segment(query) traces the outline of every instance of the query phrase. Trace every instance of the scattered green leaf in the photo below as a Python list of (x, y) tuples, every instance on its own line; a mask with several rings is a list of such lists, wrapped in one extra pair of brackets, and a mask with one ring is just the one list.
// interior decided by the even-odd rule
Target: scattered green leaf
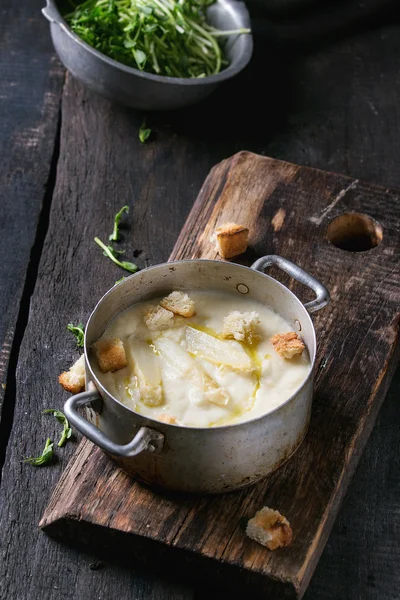
[(58, 443), (58, 447), (62, 447), (65, 443), (67, 439), (71, 438), (72, 433), (72, 429), (70, 428), (68, 420), (64, 414), (60, 411), (56, 409), (47, 409), (43, 411), (43, 414), (51, 414), (63, 425), (63, 429), (61, 437)]
[(114, 285), (117, 285), (126, 279), (126, 277), (122, 276), (124, 277), (122, 277), (118, 280), (116, 281)]
[(42, 466), (51, 462), (53, 458), (53, 443), (50, 438), (48, 438), (41, 456), (37, 457), (27, 457), (23, 459), (23, 462), (35, 466)]
[(95, 237), (94, 240), (103, 250), (105, 255), (110, 258), (113, 262), (122, 268), (134, 274), (138, 269), (137, 265), (131, 262), (125, 261), (119, 261), (104, 243), (97, 237)]
[[(107, 248), (113, 255), (115, 257), (116, 257), (125, 253), (125, 251), (123, 250), (118, 250), (114, 248), (110, 245), (108, 245)], [(103, 255), (108, 256), (108, 253), (104, 252), (103, 251)]]
[(118, 241), (120, 236), (119, 235), (119, 224), (121, 219), (124, 212), (127, 213), (129, 212), (129, 207), (125, 204), (115, 216), (114, 221), (114, 226), (112, 234), (109, 236), (109, 240), (112, 241)]
[(141, 143), (145, 143), (151, 134), (152, 130), (150, 128), (146, 128), (146, 119), (144, 119), (141, 126), (139, 130), (139, 139)]
[(70, 322), (67, 326), (67, 330), (69, 331), (75, 336), (77, 345), (79, 347), (83, 347), (84, 345), (84, 330), (83, 325), (84, 324), (80, 323), (76, 326), (75, 326), (71, 323)]

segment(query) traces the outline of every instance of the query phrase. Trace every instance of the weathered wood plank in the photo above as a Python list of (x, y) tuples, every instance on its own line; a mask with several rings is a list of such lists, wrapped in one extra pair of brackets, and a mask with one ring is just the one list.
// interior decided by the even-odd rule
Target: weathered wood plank
[(360, 600), (395, 599), (400, 588), (400, 551), (397, 521), (399, 502), (400, 476), (400, 461), (398, 452), (400, 423), (400, 413), (398, 409), (398, 400), (400, 392), (400, 371), (398, 371), (378, 418), (349, 490), (315, 574), (305, 595), (303, 600), (326, 599)]
[[(46, 25), (40, 14), (41, 0), (23, 3), (12, 0), (3, 0), (2, 5), (0, 27), (0, 141), (0, 196), (1, 200), (0, 223), (0, 280), (1, 284), (0, 305), (0, 416), (7, 378), (8, 364), (29, 263), (31, 269), (35, 269), (35, 255), (31, 253), (36, 237), (39, 218), (45, 198), (57, 133), (59, 108), (63, 78), (63, 71), (51, 50), (51, 45), (46, 34)], [(32, 293), (34, 278), (28, 284), (27, 294)], [(28, 294), (25, 310), (27, 316), (29, 298)], [(39, 238), (37, 244), (42, 244)]]
[[(74, 442), (58, 452), (57, 464), (51, 468), (36, 469), (20, 463), (22, 456), (39, 453), (48, 434), (55, 440), (59, 429), (55, 420), (41, 415), (42, 409), (54, 406), (61, 409), (66, 396), (56, 378), (78, 355), (73, 338), (65, 329), (68, 322), (86, 321), (95, 297), (103, 292), (125, 273), (108, 260), (93, 241), (95, 235), (106, 241), (112, 229), (114, 213), (126, 202), (130, 207), (130, 227), (123, 232), (127, 258), (132, 258), (135, 250), (143, 250), (136, 262), (142, 266), (148, 262), (158, 262), (170, 252), (191, 201), (188, 182), (189, 172), (193, 182), (203, 177), (213, 159), (205, 156), (179, 177), (171, 177), (171, 167), (165, 159), (171, 152), (169, 136), (161, 134), (149, 145), (141, 145), (136, 134), (143, 116), (115, 107), (102, 99), (87, 94), (79, 84), (68, 78), (64, 89), (62, 126), (57, 181), (37, 280), (30, 307), (30, 318), (21, 348), (17, 376), (17, 398), (14, 423), (3, 473), (3, 484), (0, 496), (1, 526), (0, 541), (4, 558), (0, 565), (0, 597), (32, 600), (54, 598), (57, 587), (61, 597), (75, 591), (77, 598), (83, 589), (92, 589), (91, 596), (115, 597), (115, 582), (123, 577), (117, 567), (110, 575), (100, 570), (94, 574), (88, 566), (95, 559), (80, 559), (77, 554), (49, 541), (38, 532), (37, 526), (46, 496), (55, 485), (66, 462), (75, 448)], [(134, 570), (124, 575), (125, 589), (118, 594), (124, 600), (130, 598), (132, 593), (148, 598), (190, 598), (193, 593), (177, 582), (164, 595), (163, 584)], [(181, 144), (173, 152), (176, 162), (176, 175), (181, 172), (189, 145)], [(71, 139), (77, 151), (71, 152)], [(56, 565), (63, 565), (62, 576)]]
[[(215, 559), (217, 568), (221, 563), (237, 567), (249, 575), (260, 576), (260, 586), (270, 591), (271, 597), (302, 597), (328, 537), (340, 504), (372, 428), (396, 366), (398, 357), (398, 308), (400, 301), (400, 243), (398, 233), (400, 229), (399, 193), (341, 176), (313, 170), (243, 152), (214, 167), (200, 193), (170, 258), (216, 258), (215, 246), (210, 240), (215, 227), (229, 221), (244, 223), (250, 230), (250, 255), (278, 254), (288, 257), (325, 283), (332, 293), (332, 304), (315, 317), (319, 342), (318, 369), (312, 420), (307, 437), (294, 457), (264, 482), (240, 492), (219, 497), (203, 498), (152, 492), (125, 476), (96, 450), (79, 471), (74, 464), (88, 444), (83, 445), (70, 467), (75, 476), (65, 474), (42, 521), (44, 529), (62, 539), (72, 534), (79, 540), (81, 523), (103, 529), (104, 543), (118, 532), (132, 534), (131, 547), (140, 550), (143, 537), (204, 557)], [(380, 244), (367, 252), (349, 252), (336, 247), (327, 240), (326, 229), (333, 218), (348, 212), (370, 215), (383, 227), (383, 238)], [(263, 505), (277, 507), (291, 522), (294, 532), (294, 544), (284, 552), (270, 553), (244, 536), (243, 522)], [(290, 285), (302, 297), (302, 287)], [(267, 586), (272, 579), (274, 592)], [(261, 584), (262, 575), (269, 579)], [(130, 547), (126, 535), (123, 542)], [(283, 582), (276, 590), (276, 581)]]
[[(156, 131), (157, 148), (148, 146), (145, 163), (140, 149), (127, 155), (127, 146), (111, 149), (125, 165), (121, 178), (141, 200), (135, 208), (135, 220), (140, 219), (141, 244), (151, 262), (165, 261), (205, 175), (212, 165), (235, 151), (246, 148), (295, 162), (339, 172), (400, 188), (400, 175), (397, 158), (397, 131), (400, 84), (397, 61), (400, 40), (396, 26), (346, 40), (322, 52), (315, 46), (311, 55), (293, 62), (293, 52), (285, 55), (285, 45), (278, 52), (272, 39), (258, 41), (252, 68), (241, 80), (227, 86), (203, 105), (175, 115), (153, 115), (150, 120)], [(30, 600), (68, 597), (169, 599), (192, 598), (192, 592), (142, 573), (135, 567), (126, 568), (114, 563), (110, 554), (103, 556), (106, 566), (92, 571), (89, 566), (96, 561), (93, 556), (61, 547), (40, 535), (36, 528), (37, 520), (66, 460), (49, 470), (37, 471), (22, 469), (19, 463), (21, 439), (33, 436), (26, 449), (30, 452), (39, 449), (49, 431), (49, 422), (41, 423), (38, 414), (43, 392), (60, 407), (63, 399), (55, 383), (50, 389), (47, 383), (31, 385), (28, 367), (39, 370), (44, 380), (54, 381), (59, 365), (48, 364), (48, 357), (65, 355), (64, 369), (73, 353), (73, 344), (67, 336), (57, 341), (55, 348), (52, 343), (37, 361), (30, 362), (26, 351), (19, 381), (17, 413), (11, 444), (16, 448), (11, 457), (9, 450), (4, 475), (8, 492), (0, 498), (2, 510), (1, 531), (2, 556), (0, 596)], [(395, 388), (387, 403), (358, 469), (347, 500), (307, 594), (307, 600), (388, 600), (393, 600), (398, 586), (397, 540), (388, 531), (398, 512), (398, 426), (397, 394)], [(105, 139), (109, 127), (125, 128), (125, 135), (134, 138), (141, 117), (127, 114), (107, 103), (82, 93), (78, 85), (68, 97), (77, 130), (70, 130), (70, 172), (78, 171), (82, 152), (96, 156), (97, 149), (90, 137), (84, 146), (78, 130), (82, 122)], [(106, 190), (112, 172), (103, 161), (103, 168), (86, 172), (88, 192), (83, 200), (93, 208), (98, 198), (92, 198), (90, 190), (95, 179), (101, 179)], [(261, 93), (260, 72), (267, 73), (270, 94)], [(33, 339), (42, 326), (37, 317), (26, 335)], [(50, 315), (38, 301), (31, 313), (39, 311), (46, 322)], [(196, 600), (215, 597), (209, 589), (204, 594), (199, 588), (195, 593)], [(104, 212), (104, 218), (123, 203), (117, 200)], [(240, 107), (233, 120), (228, 109), (233, 102)], [(65, 285), (70, 288), (76, 285), (65, 269)], [(102, 290), (92, 282), (90, 294), (99, 297)], [(72, 237), (75, 222), (72, 218), (66, 227)], [(59, 240), (60, 229), (53, 226), (53, 240)], [(65, 314), (69, 318), (84, 316), (77, 308), (76, 313)], [(140, 175), (152, 172), (150, 183)], [(103, 289), (114, 280), (108, 275)], [(381, 540), (383, 522), (386, 542)], [(63, 201), (68, 204), (71, 195), (66, 194)], [(31, 342), (26, 348), (34, 355)], [(100, 198), (105, 193), (99, 184)], [(93, 302), (88, 298), (87, 311)], [(60, 215), (59, 202), (55, 214)], [(63, 457), (71, 451), (66, 447)]]

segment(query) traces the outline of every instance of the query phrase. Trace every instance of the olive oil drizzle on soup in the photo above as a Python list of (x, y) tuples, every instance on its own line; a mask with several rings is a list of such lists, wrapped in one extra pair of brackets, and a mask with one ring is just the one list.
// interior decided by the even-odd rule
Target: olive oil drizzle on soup
[[(196, 314), (189, 318), (175, 316), (168, 328), (161, 331), (152, 331), (144, 324), (144, 317), (150, 306), (157, 306), (157, 299), (132, 306), (118, 315), (108, 326), (101, 339), (119, 338), (123, 341), (128, 363), (126, 367), (115, 372), (101, 373), (94, 357), (91, 362), (98, 378), (107, 391), (127, 406), (139, 413), (157, 420), (163, 420), (167, 416), (170, 422), (189, 427), (214, 427), (246, 421), (267, 413), (287, 400), (303, 384), (310, 370), (308, 351), (289, 360), (282, 358), (275, 350), (270, 340), (275, 334), (289, 332), (291, 327), (281, 316), (265, 305), (234, 294), (211, 291), (188, 291), (187, 293), (194, 302)], [(257, 338), (252, 342), (221, 338), (225, 318), (234, 311), (257, 313), (259, 321), (256, 327)]]

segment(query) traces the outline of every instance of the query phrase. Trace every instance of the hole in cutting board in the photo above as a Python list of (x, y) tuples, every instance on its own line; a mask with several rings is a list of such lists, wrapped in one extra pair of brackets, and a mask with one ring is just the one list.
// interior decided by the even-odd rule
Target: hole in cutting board
[(327, 231), (327, 238), (333, 245), (343, 250), (354, 252), (360, 252), (367, 251), (377, 246), (383, 240), (383, 231), (381, 225), (372, 218), (367, 215), (359, 213), (345, 213), (334, 219), (329, 225)]

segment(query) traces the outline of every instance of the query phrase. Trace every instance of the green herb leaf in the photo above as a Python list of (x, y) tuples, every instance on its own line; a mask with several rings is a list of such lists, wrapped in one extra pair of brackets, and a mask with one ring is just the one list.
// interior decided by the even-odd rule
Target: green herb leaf
[(69, 331), (75, 336), (77, 345), (79, 347), (83, 347), (84, 345), (84, 330), (83, 325), (84, 324), (80, 323), (76, 326), (75, 326), (71, 323), (70, 322), (67, 326), (67, 330)]
[(51, 414), (63, 425), (63, 429), (61, 437), (58, 443), (58, 447), (62, 447), (65, 444), (66, 440), (70, 438), (72, 434), (72, 429), (70, 428), (68, 420), (64, 414), (60, 411), (56, 409), (47, 409), (43, 411), (43, 414)]
[(153, 131), (149, 128), (146, 128), (146, 119), (144, 119), (141, 126), (139, 130), (139, 139), (141, 143), (145, 143), (147, 139), (148, 139), (152, 132)]
[(127, 261), (122, 261), (119, 263), (122, 268), (133, 273), (137, 271), (138, 269), (137, 265), (131, 262)]
[(195, 78), (219, 73), (228, 63), (224, 61), (223, 50), (227, 37), (250, 33), (250, 29), (219, 30), (207, 23), (207, 8), (216, 0), (87, 0), (77, 6), (65, 18), (74, 33), (101, 53), (123, 64), (147, 72), (172, 77)]
[(139, 67), (141, 67), (145, 62), (147, 57), (145, 53), (141, 50), (136, 49), (134, 52), (135, 59)]
[(117, 285), (126, 279), (126, 277), (122, 276), (124, 277), (122, 277), (118, 280), (116, 281), (114, 285)]
[(53, 458), (53, 443), (50, 438), (48, 438), (41, 456), (37, 457), (27, 457), (23, 459), (23, 462), (35, 466), (42, 466), (51, 462)]
[(126, 205), (125, 204), (115, 216), (114, 221), (114, 228), (112, 233), (109, 237), (110, 242), (111, 241), (118, 241), (119, 239), (119, 224), (122, 216), (124, 212), (128, 213), (129, 209), (130, 208)]
[(135, 44), (135, 41), (128, 39), (129, 40), (124, 40), (124, 47), (128, 49), (130, 48), (134, 48)]
[[(112, 246), (108, 245), (107, 247), (109, 251), (113, 254), (114, 257), (116, 257), (125, 253), (125, 251), (123, 250), (118, 250), (113, 248)], [(103, 255), (107, 256), (109, 255), (105, 252), (103, 252)]]
[(134, 274), (138, 269), (137, 265), (133, 263), (126, 261), (119, 261), (104, 243), (97, 237), (95, 237), (94, 240), (103, 250), (105, 255), (109, 258), (116, 264), (122, 268)]

